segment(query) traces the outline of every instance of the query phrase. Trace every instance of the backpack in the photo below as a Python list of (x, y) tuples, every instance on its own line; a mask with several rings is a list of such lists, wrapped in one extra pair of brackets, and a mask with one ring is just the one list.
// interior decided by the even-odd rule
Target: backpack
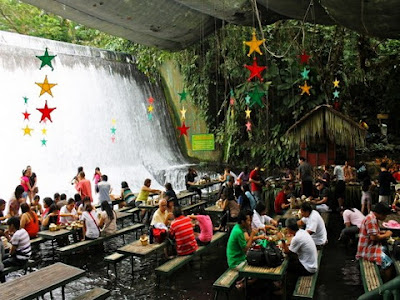
[(264, 253), (265, 257), (266, 265), (268, 267), (274, 268), (280, 266), (282, 263), (284, 259), (283, 255), (281, 251), (275, 244), (271, 243), (269, 243), (267, 247), (264, 249)]
[(251, 248), (250, 248), (247, 253), (246, 259), (249, 265), (254, 266), (265, 266), (266, 264), (265, 256), (264, 251), (265, 248), (264, 248), (260, 246), (256, 246)]

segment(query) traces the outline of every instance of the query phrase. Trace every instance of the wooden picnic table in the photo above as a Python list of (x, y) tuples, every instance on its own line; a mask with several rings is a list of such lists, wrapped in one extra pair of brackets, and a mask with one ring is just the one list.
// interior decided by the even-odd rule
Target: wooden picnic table
[(52, 240), (66, 236), (73, 233), (71, 230), (63, 229), (59, 229), (61, 230), (53, 231), (48, 230), (40, 231), (38, 232), (38, 236), (39, 236), (47, 240)]
[(0, 285), (1, 297), (8, 300), (33, 299), (37, 298), (57, 288), (62, 287), (62, 299), (65, 299), (65, 285), (81, 277), (85, 274), (85, 271), (78, 268), (61, 263), (56, 263), (36, 271)]
[(288, 259), (286, 258), (281, 265), (275, 268), (264, 267), (260, 266), (251, 266), (246, 262), (243, 267), (239, 271), (239, 277), (243, 277), (246, 278), (245, 282), (245, 286), (247, 286), (247, 277), (262, 279), (267, 279), (275, 281), (283, 281), (283, 291), (282, 299), (286, 299), (286, 282), (285, 278), (287, 271), (288, 263)]
[(217, 206), (218, 205), (212, 205), (214, 206), (206, 207), (205, 209), (206, 213), (210, 213), (219, 214), (223, 213), (224, 211), (222, 208)]
[(299, 209), (291, 209), (287, 210), (285, 214), (281, 217), (284, 219), (293, 218), (299, 219), (298, 217), (298, 213)]

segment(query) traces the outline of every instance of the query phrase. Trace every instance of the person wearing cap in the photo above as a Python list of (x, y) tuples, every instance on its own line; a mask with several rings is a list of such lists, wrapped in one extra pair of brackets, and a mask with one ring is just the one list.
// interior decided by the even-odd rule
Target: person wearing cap
[(314, 242), (318, 249), (327, 243), (327, 233), (324, 221), (320, 215), (317, 210), (313, 210), (312, 206), (307, 201), (301, 205), (301, 212), (302, 218), (298, 222), (298, 226), (305, 226), (305, 230), (310, 234)]
[(375, 205), (370, 213), (364, 219), (361, 224), (359, 235), (359, 239), (356, 256), (357, 259), (363, 259), (375, 262), (384, 271), (383, 274), (386, 280), (390, 280), (393, 270), (393, 262), (389, 256), (384, 252), (388, 250), (382, 244), (382, 242), (390, 238), (392, 234), (391, 230), (381, 231), (377, 220), (383, 221), (391, 211), (390, 207), (384, 203), (380, 202)]

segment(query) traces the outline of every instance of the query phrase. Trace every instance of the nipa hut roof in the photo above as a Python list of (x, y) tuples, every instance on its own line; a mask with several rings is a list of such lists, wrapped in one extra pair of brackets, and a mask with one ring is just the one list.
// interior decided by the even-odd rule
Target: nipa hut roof
[(329, 140), (339, 145), (346, 146), (364, 147), (366, 131), (357, 123), (347, 116), (334, 109), (329, 105), (321, 105), (316, 107), (304, 116), (289, 128), (286, 133), (291, 143), (298, 144), (301, 142), (312, 143), (322, 140)]

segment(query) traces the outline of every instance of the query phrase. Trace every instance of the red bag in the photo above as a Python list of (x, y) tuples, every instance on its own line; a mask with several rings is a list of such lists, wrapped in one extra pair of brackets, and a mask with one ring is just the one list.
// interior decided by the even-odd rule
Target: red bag
[(168, 232), (164, 229), (153, 228), (152, 230), (153, 232), (153, 236), (154, 242), (158, 243), (162, 243), (166, 239), (167, 233)]

